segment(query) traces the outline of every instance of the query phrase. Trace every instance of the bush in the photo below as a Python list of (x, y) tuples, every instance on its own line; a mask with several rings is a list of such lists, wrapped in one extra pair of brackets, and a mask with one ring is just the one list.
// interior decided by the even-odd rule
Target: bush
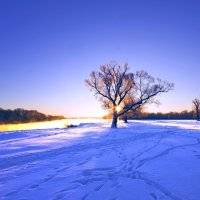
[(74, 128), (79, 126), (77, 125), (69, 124), (65, 124), (64, 127), (67, 128)]

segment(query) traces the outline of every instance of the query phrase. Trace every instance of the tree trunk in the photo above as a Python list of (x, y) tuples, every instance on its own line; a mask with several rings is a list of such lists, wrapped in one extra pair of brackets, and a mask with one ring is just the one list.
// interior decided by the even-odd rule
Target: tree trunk
[(196, 116), (198, 122), (199, 120), (199, 109), (197, 107), (196, 112)]
[(128, 120), (127, 122), (128, 118), (126, 115), (124, 118), (124, 122), (127, 123), (128, 123)]
[(111, 128), (117, 128), (117, 124), (118, 118), (117, 112), (114, 112), (113, 115), (112, 123)]

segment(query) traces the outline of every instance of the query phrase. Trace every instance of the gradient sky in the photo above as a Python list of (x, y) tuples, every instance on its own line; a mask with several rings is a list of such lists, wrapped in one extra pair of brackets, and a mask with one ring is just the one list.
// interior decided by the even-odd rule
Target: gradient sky
[(105, 113), (96, 99), (84, 84), (84, 80), (89, 77), (90, 71), (98, 69), (100, 65), (108, 63), (113, 60), (117, 61), (121, 64), (128, 62), (132, 72), (143, 69), (152, 75), (172, 82), (176, 85), (174, 91), (164, 94), (159, 98), (162, 104), (158, 107), (150, 105), (147, 110), (156, 112), (179, 111), (192, 108), (192, 100), (196, 97), (200, 97), (200, 0), (89, 0), (12, 0), (0, 0), (0, 107), (7, 109), (19, 108), (36, 109), (44, 113), (71, 116), (100, 116)]

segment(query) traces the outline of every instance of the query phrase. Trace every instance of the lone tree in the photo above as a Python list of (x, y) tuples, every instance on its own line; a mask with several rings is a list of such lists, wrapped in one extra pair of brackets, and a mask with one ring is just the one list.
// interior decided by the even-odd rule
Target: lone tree
[(134, 74), (128, 72), (129, 69), (128, 64), (121, 66), (114, 62), (110, 62), (112, 63), (106, 65), (100, 66), (100, 71), (91, 71), (90, 78), (85, 81), (87, 86), (92, 90), (97, 98), (101, 103), (104, 108), (112, 111), (112, 123), (111, 128), (117, 128), (117, 124), (118, 118), (126, 113), (131, 110), (135, 110), (143, 105), (147, 103), (154, 102), (154, 97), (161, 93), (170, 91), (174, 85), (171, 83), (154, 78), (144, 71), (138, 71)]
[(200, 100), (196, 98), (193, 100), (194, 107), (196, 114), (196, 118), (198, 122), (200, 119), (199, 112), (200, 114)]

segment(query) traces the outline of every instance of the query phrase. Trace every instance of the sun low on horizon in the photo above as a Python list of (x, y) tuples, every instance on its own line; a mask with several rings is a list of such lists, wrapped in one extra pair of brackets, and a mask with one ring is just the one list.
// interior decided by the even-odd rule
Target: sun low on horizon
[(198, 9), (200, 5), (198, 1), (182, 1), (178, 0), (162, 1), (155, 0), (151, 1), (116, 1), (112, 0), (94, 1), (89, 0), (85, 1), (67, 1), (63, 2), (41, 1), (4, 1), (0, 2), (1, 31), (0, 35), (1, 51), (0, 57), (1, 75), (0, 83), (1, 103), (0, 107), (4, 109), (11, 109), (22, 108), (30, 110), (37, 110), (42, 113), (54, 115), (62, 115), (66, 117), (101, 117), (107, 115), (108, 111), (103, 109), (100, 103), (86, 86), (84, 81), (89, 77), (92, 71), (98, 71), (99, 67), (114, 60), (121, 65), (128, 63), (131, 72), (136, 73), (137, 70), (145, 70), (154, 77), (173, 82), (175, 86), (173, 91), (157, 97), (160, 105), (151, 104), (145, 107), (146, 112), (180, 112), (184, 110), (192, 111), (192, 100), (200, 95), (197, 87), (200, 83), (199, 75), (200, 43), (199, 37), (200, 27), (199, 23), (200, 13)]
[(200, 0), (41, 0), (0, 0), (0, 200), (200, 200), (200, 64)]

